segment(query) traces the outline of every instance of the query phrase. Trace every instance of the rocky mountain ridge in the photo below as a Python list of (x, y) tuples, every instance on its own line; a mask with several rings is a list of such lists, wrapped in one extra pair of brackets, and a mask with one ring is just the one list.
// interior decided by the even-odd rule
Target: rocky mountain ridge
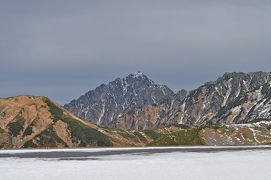
[[(231, 124), (244, 123), (264, 120), (271, 121), (271, 77), (270, 73), (258, 72), (253, 73), (227, 73), (213, 82), (209, 82), (190, 92), (180, 98), (176, 97), (174, 98), (170, 97), (166, 99), (157, 106), (149, 107), (149, 111), (156, 109), (156, 117), (151, 121), (155, 122), (153, 127), (148, 126), (142, 127), (136, 125), (138, 119), (148, 119), (145, 111), (145, 116), (141, 113), (140, 115), (138, 112), (142, 111), (142, 107), (136, 109), (115, 120), (111, 127), (134, 129), (143, 128), (161, 127), (161, 125), (184, 124), (190, 125), (213, 124), (217, 123), (222, 124)], [(134, 126), (123, 126), (123, 124), (129, 124), (124, 122), (129, 122)]]
[(65, 105), (65, 108), (82, 119), (104, 126), (108, 126), (111, 122), (132, 109), (136, 107), (139, 107), (144, 105), (155, 104), (165, 97), (174, 95), (174, 92), (164, 85), (160, 85), (156, 84), (151, 80), (147, 76), (140, 72), (135, 73), (131, 74), (124, 78), (118, 78), (113, 81), (106, 84), (101, 85), (95, 89), (88, 92), (80, 97), (76, 100), (71, 101), (70, 103)]
[[(191, 125), (212, 124), (216, 123), (225, 124), (231, 124), (251, 122), (261, 120), (270, 120), (271, 102), (271, 73), (263, 72), (241, 73), (233, 72), (235, 73), (226, 73), (214, 81), (208, 82), (198, 88), (191, 91), (182, 90), (174, 94), (168, 87), (155, 84), (142, 73), (132, 74), (122, 79), (117, 79), (107, 85), (103, 85), (90, 92), (65, 106), (70, 111), (82, 118), (106, 127), (129, 129), (145, 129), (158, 128), (167, 125), (182, 124)], [(129, 96), (123, 95), (124, 89), (123, 82), (129, 82)], [(115, 100), (120, 98), (120, 102)]]

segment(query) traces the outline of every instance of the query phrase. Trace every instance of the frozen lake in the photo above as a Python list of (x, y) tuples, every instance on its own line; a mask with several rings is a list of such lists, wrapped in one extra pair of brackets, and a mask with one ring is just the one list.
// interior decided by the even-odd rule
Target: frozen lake
[[(97, 180), (151, 180), (179, 179), (186, 180), (222, 180), (226, 179), (237, 180), (242, 180), (269, 179), (271, 176), (270, 166), (271, 167), (271, 149), (227, 150), (229, 149), (214, 151), (196, 151), (192, 150), (185, 151), (172, 148), (161, 148), (164, 149), (172, 149), (169, 151), (161, 151), (160, 148), (152, 148), (153, 150), (146, 148), (135, 149), (127, 148), (95, 149), (39, 150), (0, 151), (0, 173), (0, 180), (27, 180), (31, 179), (40, 180), (46, 179), (57, 180), (69, 180), (73, 179), (80, 180), (88, 179)], [(39, 154), (51, 152), (56, 153), (72, 153), (68, 156), (58, 158), (51, 156), (49, 158), (43, 157), (31, 157), (26, 155), (34, 154), (33, 152)], [(14, 157), (15, 154), (24, 154), (27, 158)], [(114, 153), (101, 153), (95, 154), (95, 152), (106, 152), (110, 152), (114, 151)], [(3, 154), (9, 154), (10, 157), (3, 157)], [(80, 152), (84, 154), (80, 156), (75, 153)], [(90, 153), (87, 157), (85, 153)]]

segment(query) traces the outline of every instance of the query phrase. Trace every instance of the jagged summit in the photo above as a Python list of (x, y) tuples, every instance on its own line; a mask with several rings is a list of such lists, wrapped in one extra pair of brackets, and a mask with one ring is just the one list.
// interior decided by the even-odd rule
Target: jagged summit
[(131, 74), (123, 78), (118, 78), (112, 81), (107, 84), (103, 84), (93, 90), (88, 91), (86, 94), (80, 97), (76, 100), (71, 101), (69, 104), (65, 105), (66, 108), (81, 118), (98, 124), (104, 125), (108, 124), (118, 117), (132, 109), (143, 105), (152, 104), (157, 104), (160, 100), (166, 96), (174, 95), (174, 92), (165, 85), (160, 85), (156, 84), (145, 75), (139, 71)]
[[(126, 90), (127, 86), (137, 83), (141, 83), (150, 85), (151, 84), (155, 84), (153, 83), (155, 82), (150, 79), (144, 74), (140, 71), (136, 71), (138, 72), (132, 73), (130, 74), (125, 77), (121, 78), (119, 77), (114, 80), (109, 82), (108, 84), (104, 84), (104, 83), (97, 87), (95, 90), (97, 89), (101, 89), (106, 87), (107, 86), (113, 86), (117, 84), (121, 83), (122, 87), (124, 91)], [(91, 89), (89, 92), (92, 91)]]
[(132, 76), (137, 78), (140, 77), (144, 77), (145, 75), (140, 71), (136, 71), (138, 72), (135, 72), (129, 75), (133, 75)]
[(126, 80), (130, 81), (128, 80), (132, 81), (130, 80), (141, 81), (146, 81), (150, 83), (154, 83), (153, 84), (155, 83), (150, 79), (143, 73), (141, 71), (137, 71), (137, 72), (129, 74), (129, 75), (124, 78), (122, 78), (123, 82), (124, 80), (128, 81)]

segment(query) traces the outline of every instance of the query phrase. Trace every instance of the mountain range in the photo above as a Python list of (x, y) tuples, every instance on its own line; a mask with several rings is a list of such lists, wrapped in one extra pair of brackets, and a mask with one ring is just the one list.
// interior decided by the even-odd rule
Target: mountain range
[(67, 147), (71, 148), (82, 147), (113, 147), (143, 146), (202, 145), (246, 145), (271, 144), (271, 133), (270, 135), (271, 123), (268, 121), (262, 121), (254, 123), (246, 124), (216, 125), (186, 126), (188, 125), (174, 125), (158, 128), (146, 130), (128, 130), (112, 128), (103, 128), (92, 123), (81, 120), (66, 110), (60, 105), (46, 97), (26, 96), (17, 96), (8, 98), (0, 99), (0, 149), (17, 148), (52, 148), (56, 147), (61, 148)]
[(111, 82), (104, 84), (72, 101), (64, 106), (62, 106), (46, 97), (40, 96), (18, 96), (6, 98), (0, 98), (0, 148), (28, 148), (69, 147), (148, 146), (193, 145), (246, 145), (271, 144), (271, 78), (270, 73), (264, 72), (240, 73), (226, 73), (214, 81), (208, 82), (193, 90), (181, 90), (176, 93), (165, 85), (156, 84), (140, 71), (129, 75), (124, 78), (118, 78)]
[(121, 79), (119, 78), (107, 84), (103, 84), (95, 89), (88, 92), (84, 95), (66, 105), (65, 108), (79, 117), (87, 121), (93, 122), (105, 127), (140, 130), (141, 129), (149, 129), (162, 127), (167, 125), (186, 124), (184, 125), (222, 124), (228, 124), (245, 123), (271, 119), (271, 73), (263, 72), (241, 73), (226, 73), (221, 77), (214, 81), (208, 82), (201, 86), (191, 91), (181, 90), (175, 93), (165, 85), (160, 85), (156, 84), (140, 71)]

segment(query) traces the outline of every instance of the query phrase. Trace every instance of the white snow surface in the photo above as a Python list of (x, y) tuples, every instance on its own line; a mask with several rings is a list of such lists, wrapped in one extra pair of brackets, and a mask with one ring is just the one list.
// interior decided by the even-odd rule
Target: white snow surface
[[(7, 180), (27, 180), (31, 179), (40, 180), (50, 179), (55, 180), (85, 180), (89, 179), (96, 180), (104, 180), (108, 179), (113, 180), (164, 180), (166, 179), (171, 180), (175, 179), (190, 180), (224, 180), (228, 179), (235, 180), (244, 180), (267, 179), (271, 178), (271, 173), (270, 169), (271, 163), (271, 150), (256, 150), (252, 151), (248, 150), (246, 151), (238, 151), (209, 153), (203, 152), (179, 152), (143, 155), (137, 154), (115, 155), (97, 157), (97, 160), (70, 160), (48, 159), (0, 158), (0, 179)], [(81, 151), (85, 149), (74, 149), (72, 151)], [(95, 149), (100, 151), (106, 149)]]

